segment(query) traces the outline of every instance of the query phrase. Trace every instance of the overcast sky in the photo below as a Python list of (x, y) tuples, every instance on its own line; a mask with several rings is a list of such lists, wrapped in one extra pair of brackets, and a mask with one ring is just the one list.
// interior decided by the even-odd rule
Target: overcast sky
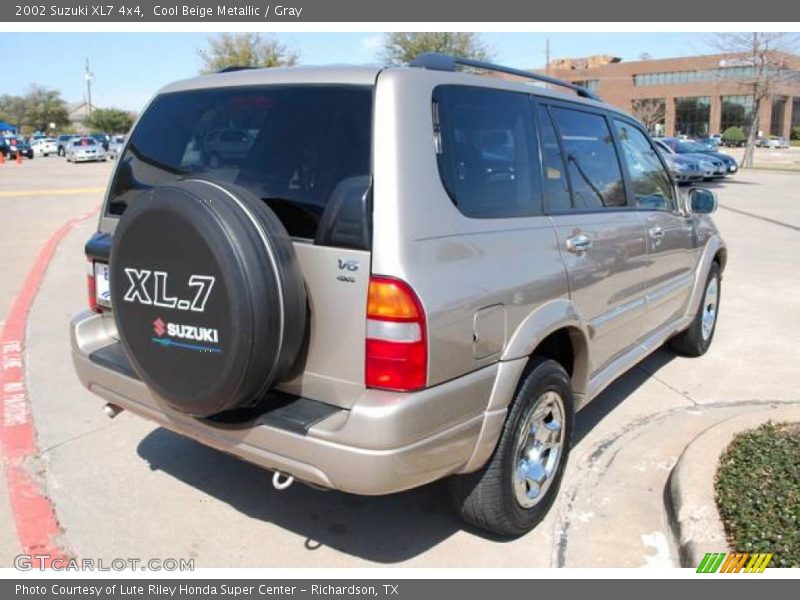
[[(0, 94), (22, 94), (31, 83), (58, 88), (69, 103), (82, 100), (84, 87), (83, 71), (85, 58), (89, 58), (94, 75), (93, 104), (105, 108), (114, 107), (138, 111), (157, 89), (168, 82), (196, 75), (202, 66), (196, 51), (206, 45), (207, 33), (0, 33), (0, 56), (4, 56), (0, 87)], [(505, 32), (479, 34), (490, 47), (497, 62), (520, 68), (541, 67), (544, 63), (545, 39), (549, 37), (552, 57), (574, 57), (608, 53), (631, 61), (646, 52), (656, 59), (713, 52), (706, 42), (709, 35), (700, 33), (516, 33)], [(302, 64), (361, 63), (377, 62), (382, 33), (283, 33), (278, 35), (281, 41), (300, 52)]]

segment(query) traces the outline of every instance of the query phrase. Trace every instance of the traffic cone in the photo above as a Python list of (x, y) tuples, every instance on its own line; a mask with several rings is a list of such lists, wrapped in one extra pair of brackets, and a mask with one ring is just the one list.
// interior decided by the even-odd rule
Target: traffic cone
[(21, 165), (22, 163), (22, 157), (21, 152), (18, 151), (16, 154), (16, 164)]
[(5, 162), (5, 154), (1, 152), (0, 153), (0, 165), (4, 164)]

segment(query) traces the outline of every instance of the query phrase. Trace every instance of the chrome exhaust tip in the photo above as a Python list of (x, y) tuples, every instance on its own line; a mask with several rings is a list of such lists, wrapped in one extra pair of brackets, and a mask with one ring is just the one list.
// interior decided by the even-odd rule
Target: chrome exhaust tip
[(104, 412), (108, 418), (112, 419), (119, 415), (124, 409), (124, 408), (112, 403), (106, 403), (103, 408)]

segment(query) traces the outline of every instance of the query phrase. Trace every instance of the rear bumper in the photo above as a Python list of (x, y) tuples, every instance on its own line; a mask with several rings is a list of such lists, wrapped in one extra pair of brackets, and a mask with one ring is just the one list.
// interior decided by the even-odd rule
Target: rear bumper
[(89, 390), (101, 397), (171, 430), (265, 468), (283, 471), (311, 484), (363, 495), (380, 495), (417, 487), (454, 473), (476, 470), (488, 459), (500, 434), (506, 411), (493, 400), (497, 393), (506, 393), (508, 386), (495, 384), (501, 379), (499, 372), (510, 374), (525, 365), (509, 363), (487, 367), (446, 383), (416, 393), (402, 394), (366, 389), (350, 408), (328, 406), (319, 412), (323, 417), (304, 428), (287, 427), (268, 419), (260, 418), (245, 424), (224, 424), (188, 416), (172, 409), (155, 398), (128, 365), (98, 364), (97, 353), (115, 343), (112, 319), (86, 312), (76, 316), (72, 323), (73, 360), (80, 380)]

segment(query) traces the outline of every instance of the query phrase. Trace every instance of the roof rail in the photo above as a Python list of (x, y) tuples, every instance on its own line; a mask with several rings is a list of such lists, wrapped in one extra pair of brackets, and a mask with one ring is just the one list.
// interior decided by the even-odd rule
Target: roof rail
[(440, 71), (455, 71), (457, 66), (464, 66), (489, 71), (499, 72), (563, 87), (570, 89), (576, 92), (579, 96), (598, 101), (602, 101), (598, 96), (584, 87), (559, 79), (526, 71), (503, 66), (492, 63), (437, 53), (421, 53), (410, 62), (408, 66)]
[(249, 66), (245, 66), (235, 65), (233, 66), (228, 66), (221, 69), (215, 72), (218, 74), (233, 72), (245, 70), (255, 69), (257, 67)]

